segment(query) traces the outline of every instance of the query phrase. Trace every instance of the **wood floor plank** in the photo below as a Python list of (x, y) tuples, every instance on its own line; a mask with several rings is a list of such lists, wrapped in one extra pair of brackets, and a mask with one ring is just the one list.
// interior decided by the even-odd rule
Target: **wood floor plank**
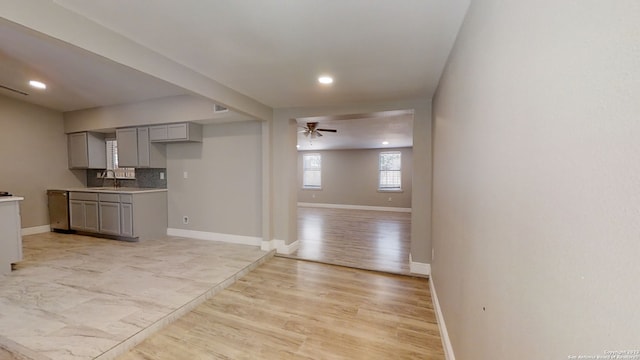
[(444, 359), (443, 351), (426, 279), (372, 272), (291, 259), (273, 258), (206, 302), (122, 356), (119, 360), (213, 359)]
[(403, 274), (410, 274), (409, 262), (411, 227), (411, 213), (325, 208), (298, 207), (298, 234), (299, 248), (291, 254), (284, 256), (364, 269)]

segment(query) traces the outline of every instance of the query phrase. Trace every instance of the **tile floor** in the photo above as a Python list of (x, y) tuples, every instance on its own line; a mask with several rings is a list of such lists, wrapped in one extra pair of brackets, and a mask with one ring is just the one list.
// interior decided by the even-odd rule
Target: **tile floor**
[(134, 243), (130, 243), (84, 236), (47, 233), (23, 237), (24, 258), (10, 275), (0, 276), (0, 346), (28, 359), (39, 360), (113, 359), (161, 328), (190, 310), (268, 259), (274, 254), (262, 251), (257, 247), (171, 237)]

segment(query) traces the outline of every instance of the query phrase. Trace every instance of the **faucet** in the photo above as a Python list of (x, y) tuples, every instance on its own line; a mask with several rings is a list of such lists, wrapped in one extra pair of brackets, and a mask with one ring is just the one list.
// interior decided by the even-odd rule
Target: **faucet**
[(113, 176), (114, 185), (113, 183), (114, 188), (118, 188), (120, 186), (119, 181), (114, 170), (112, 169), (108, 169), (103, 172), (102, 180), (103, 178), (103, 188), (104, 186), (104, 180), (108, 178), (109, 171), (110, 172), (111, 172)]

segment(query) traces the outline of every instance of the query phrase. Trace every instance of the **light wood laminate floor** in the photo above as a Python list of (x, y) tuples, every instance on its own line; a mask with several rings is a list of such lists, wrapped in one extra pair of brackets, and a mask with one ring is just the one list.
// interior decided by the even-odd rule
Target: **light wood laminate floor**
[(239, 359), (444, 359), (440, 335), (437, 326), (427, 279), (393, 275), (276, 257), (251, 272), (231, 286), (216, 295), (119, 358), (121, 360)]
[(401, 274), (410, 274), (409, 260), (411, 231), (411, 213), (360, 210), (298, 207), (298, 235), (299, 249), (286, 257), (303, 259), (357, 268)]

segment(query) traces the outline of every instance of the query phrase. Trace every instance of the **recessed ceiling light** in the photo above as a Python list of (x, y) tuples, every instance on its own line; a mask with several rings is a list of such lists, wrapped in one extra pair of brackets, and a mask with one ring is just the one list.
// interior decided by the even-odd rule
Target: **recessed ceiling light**
[(47, 85), (39, 81), (34, 80), (30, 80), (32, 81), (29, 81), (30, 86), (40, 89), (46, 89)]
[(387, 141), (383, 141), (382, 143), (383, 145), (387, 145), (390, 143)]
[(321, 76), (318, 78), (318, 82), (319, 82), (326, 85), (334, 83), (333, 82), (333, 78), (329, 76)]

